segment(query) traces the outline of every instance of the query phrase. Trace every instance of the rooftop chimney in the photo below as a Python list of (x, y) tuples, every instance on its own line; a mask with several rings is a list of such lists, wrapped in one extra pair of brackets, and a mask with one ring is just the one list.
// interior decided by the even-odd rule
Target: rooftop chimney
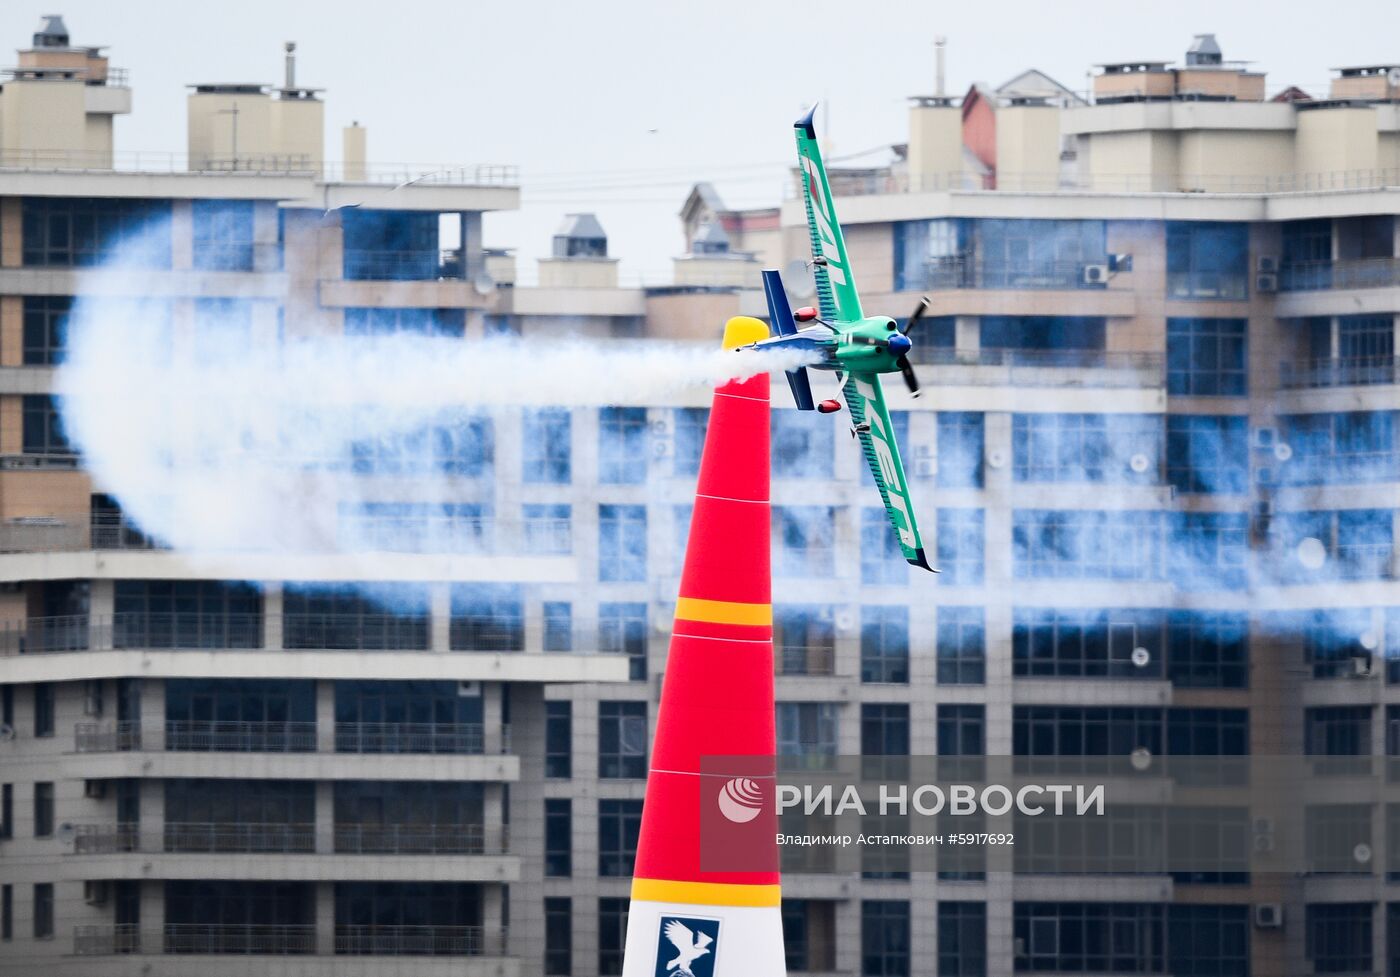
[(285, 74), (284, 89), (289, 91), (295, 89), (295, 71), (296, 61), (295, 56), (296, 46), (296, 42), (289, 41), (284, 43), (285, 55)]
[(936, 77), (935, 96), (940, 98), (945, 97), (945, 52), (947, 40), (944, 35), (937, 35), (934, 40), (935, 48), (935, 59)]
[(69, 46), (70, 37), (61, 15), (46, 15), (42, 17), (40, 26), (33, 36), (33, 45), (37, 48), (65, 48)]
[(1217, 66), (1222, 64), (1222, 52), (1213, 34), (1207, 33), (1194, 35), (1194, 39), (1186, 54), (1186, 66)]
[(601, 258), (607, 257), (607, 236), (594, 214), (589, 213), (568, 214), (553, 238), (553, 257), (560, 258), (590, 257)]

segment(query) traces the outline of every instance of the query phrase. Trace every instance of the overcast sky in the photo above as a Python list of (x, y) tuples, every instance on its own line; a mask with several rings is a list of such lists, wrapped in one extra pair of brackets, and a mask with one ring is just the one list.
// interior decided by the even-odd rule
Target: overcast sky
[(527, 260), (547, 250), (553, 228), (567, 211), (597, 211), (625, 275), (663, 275), (683, 245), (677, 213), (691, 183), (710, 179), (731, 207), (776, 203), (793, 150), (790, 124), (807, 101), (826, 100), (833, 156), (853, 154), (906, 139), (906, 96), (933, 90), (933, 37), (948, 36), (948, 89), (959, 93), (975, 80), (998, 84), (1028, 67), (1037, 67), (1071, 88), (1083, 89), (1088, 67), (1103, 60), (1180, 59), (1195, 32), (1215, 32), (1227, 59), (1250, 60), (1267, 73), (1270, 93), (1289, 83), (1322, 94), (1334, 65), (1400, 62), (1400, 1), (1254, 3), (1188, 0), (1166, 4), (1023, 0), (982, 3), (732, 0), (679, 3), (669, 0), (362, 3), (324, 0), (241, 0), (215, 3), (184, 0), (4, 0), (0, 47), (26, 47), (42, 13), (62, 12), (75, 44), (107, 44), (113, 64), (131, 70), (134, 113), (117, 121), (117, 149), (185, 151), (185, 85), (192, 82), (281, 81), (283, 40), (298, 41), (298, 83), (327, 89), (327, 158), (340, 159), (340, 128), (355, 120), (368, 127), (370, 161), (441, 163), (511, 162), (522, 168), (523, 208), (519, 214), (487, 217), (487, 244), (516, 249)]

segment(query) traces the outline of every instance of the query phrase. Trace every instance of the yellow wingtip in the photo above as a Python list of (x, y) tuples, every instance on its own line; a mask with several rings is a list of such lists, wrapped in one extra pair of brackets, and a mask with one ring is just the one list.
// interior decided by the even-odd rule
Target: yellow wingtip
[(723, 348), (727, 350), (736, 348), (754, 343), (769, 337), (769, 330), (766, 324), (757, 318), (746, 316), (731, 317), (726, 323), (723, 340)]

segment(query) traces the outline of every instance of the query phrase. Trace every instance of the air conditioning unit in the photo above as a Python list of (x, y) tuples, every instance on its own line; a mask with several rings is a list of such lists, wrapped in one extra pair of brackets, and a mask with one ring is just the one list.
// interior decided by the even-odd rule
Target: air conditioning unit
[(915, 460), (914, 467), (914, 477), (922, 479), (928, 479), (932, 478), (936, 475), (937, 469), (936, 463), (931, 459), (921, 458)]
[(1278, 275), (1275, 273), (1269, 273), (1261, 272), (1255, 275), (1255, 289), (1256, 293), (1274, 293), (1278, 291)]
[(457, 684), (457, 696), (467, 698), (475, 698), (482, 696), (482, 686), (480, 681), (459, 681)]
[(1364, 656), (1355, 656), (1351, 658), (1352, 669), (1351, 674), (1353, 678), (1369, 678), (1374, 674), (1373, 661), (1370, 655)]
[(1004, 468), (1008, 460), (1006, 453), (999, 449), (995, 449), (987, 453), (986, 458), (987, 463), (991, 468), (996, 469)]
[(1254, 906), (1254, 923), (1257, 928), (1264, 929), (1277, 929), (1283, 926), (1284, 909), (1282, 904), (1276, 903), (1265, 903)]
[(101, 799), (106, 797), (107, 791), (107, 781), (100, 779), (88, 779), (84, 781), (84, 797), (91, 799)]
[(108, 898), (108, 880), (84, 880), (84, 900), (87, 905), (98, 906), (105, 904)]
[(1110, 275), (1109, 265), (1105, 264), (1085, 264), (1082, 269), (1082, 282), (1087, 285), (1099, 285), (1106, 284)]
[(1279, 257), (1271, 255), (1260, 255), (1256, 257), (1256, 272), (1263, 274), (1277, 274), (1279, 267)]
[(1253, 445), (1256, 450), (1272, 450), (1277, 439), (1277, 429), (1272, 427), (1260, 427), (1253, 430)]

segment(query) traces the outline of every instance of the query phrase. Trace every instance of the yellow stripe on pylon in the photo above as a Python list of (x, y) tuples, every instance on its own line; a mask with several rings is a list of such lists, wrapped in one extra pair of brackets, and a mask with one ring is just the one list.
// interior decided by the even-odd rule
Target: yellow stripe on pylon
[(697, 622), (757, 626), (768, 626), (772, 624), (772, 605), (768, 603), (755, 603), (720, 601), (680, 596), (677, 600), (675, 615), (677, 619)]
[(634, 878), (631, 891), (631, 899), (650, 902), (741, 907), (767, 907), (781, 905), (780, 885), (750, 885), (726, 883), (688, 882)]

